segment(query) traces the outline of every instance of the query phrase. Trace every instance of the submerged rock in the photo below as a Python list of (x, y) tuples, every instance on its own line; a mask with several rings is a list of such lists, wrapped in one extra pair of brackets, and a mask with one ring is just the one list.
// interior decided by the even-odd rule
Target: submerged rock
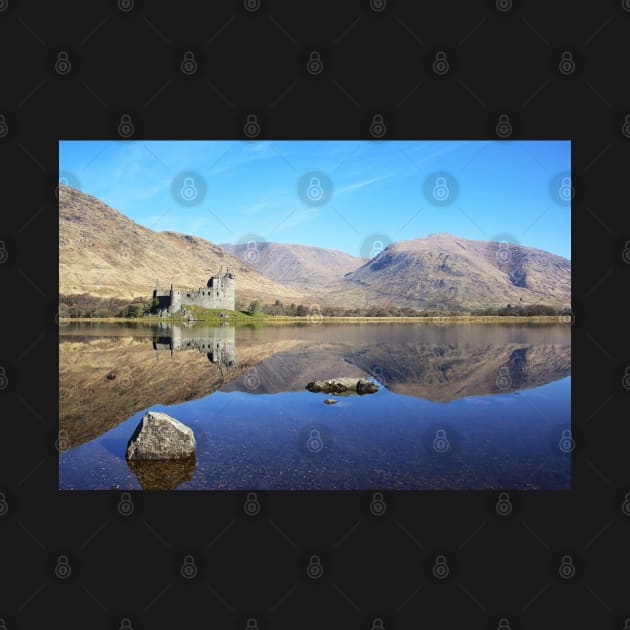
[(336, 404), (337, 404), (338, 401), (337, 400), (328, 398), (323, 401), (324, 403), (329, 405)]
[(339, 394), (348, 393), (356, 393), (360, 395), (364, 394), (373, 393), (379, 389), (377, 384), (362, 378), (358, 378), (360, 379), (345, 377), (331, 379), (311, 382), (306, 385), (307, 390), (313, 392), (335, 393)]
[(126, 456), (127, 460), (163, 460), (189, 458), (195, 455), (196, 442), (192, 429), (165, 413), (161, 412), (150, 411), (145, 414), (132, 435), (127, 445)]

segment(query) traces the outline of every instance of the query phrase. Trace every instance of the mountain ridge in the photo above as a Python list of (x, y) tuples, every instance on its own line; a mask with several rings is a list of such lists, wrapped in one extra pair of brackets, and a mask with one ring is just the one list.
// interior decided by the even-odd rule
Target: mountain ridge
[(363, 259), (339, 250), (305, 245), (262, 242), (218, 245), (202, 237), (170, 230), (157, 232), (139, 224), (95, 197), (60, 184), (59, 191), (59, 268), (60, 294), (88, 294), (98, 297), (149, 298), (157, 280), (165, 287), (171, 283), (182, 288), (195, 288), (206, 285), (207, 277), (228, 266), (237, 276), (237, 300), (257, 300), (270, 305), (277, 299), (286, 304), (314, 304), (354, 308), (391, 306), (466, 311), (485, 308), (539, 304), (562, 308), (570, 307), (571, 289), (571, 260), (536, 248), (500, 241), (479, 241), (441, 232), (393, 243), (371, 259)]

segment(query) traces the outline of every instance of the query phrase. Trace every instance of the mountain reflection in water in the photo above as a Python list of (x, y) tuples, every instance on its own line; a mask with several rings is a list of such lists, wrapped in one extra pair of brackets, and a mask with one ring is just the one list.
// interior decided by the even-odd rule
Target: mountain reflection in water
[[(164, 407), (205, 401), (209, 395), (219, 391), (251, 413), (254, 402), (269, 395), (281, 396), (300, 391), (301, 406), (295, 408), (295, 417), (317, 423), (329, 410), (325, 404), (311, 409), (313, 402), (321, 403), (325, 396), (303, 391), (309, 381), (342, 376), (370, 378), (382, 384), (381, 390), (397, 395), (443, 404), (472, 397), (501, 396), (540, 387), (571, 375), (570, 328), (562, 325), (518, 325), (460, 324), (446, 325), (370, 323), (366, 324), (274, 325), (252, 328), (177, 326), (144, 327), (67, 325), (60, 330), (60, 429), (73, 447), (60, 458), (60, 466), (79, 445), (92, 443), (132, 417), (156, 406)], [(169, 486), (168, 479), (158, 479), (146, 469), (136, 475), (145, 489), (186, 486), (193, 476), (190, 470)], [(398, 416), (397, 397), (390, 400), (391, 417)], [(554, 424), (565, 422), (571, 411), (567, 404), (566, 414)], [(77, 473), (71, 487), (82, 487)], [(365, 412), (357, 407), (353, 420)], [(204, 461), (197, 463), (197, 471), (204, 469)], [(259, 423), (264, 423), (267, 416), (259, 415)], [(212, 420), (203, 417), (204, 427)], [(229, 413), (238, 415), (236, 406)]]

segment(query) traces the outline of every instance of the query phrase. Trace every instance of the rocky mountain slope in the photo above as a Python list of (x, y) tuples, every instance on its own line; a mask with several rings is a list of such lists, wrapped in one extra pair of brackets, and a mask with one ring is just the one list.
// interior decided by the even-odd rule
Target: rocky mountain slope
[(543, 304), (558, 307), (570, 307), (571, 265), (569, 260), (534, 248), (510, 244), (462, 239), (443, 232), (420, 238), (395, 243), (354, 271), (346, 274), (328, 293), (327, 298), (331, 304), (343, 304), (351, 301), (366, 304), (387, 304), (425, 308), (440, 307), (457, 310), (513, 305)]
[(303, 293), (315, 295), (324, 292), (328, 287), (347, 273), (353, 271), (367, 261), (338, 250), (293, 244), (258, 242), (247, 244), (220, 244), (221, 248), (250, 265), (267, 277)]
[(156, 232), (138, 224), (94, 197), (62, 185), (59, 199), (60, 293), (129, 299), (141, 296), (148, 299), (158, 280), (163, 288), (172, 284), (184, 288), (204, 287), (208, 277), (224, 266), (237, 276), (237, 297), (245, 301), (256, 299), (269, 304), (279, 300), (286, 304), (313, 304), (360, 308), (393, 306), (462, 311), (510, 305), (523, 306), (541, 304), (556, 307), (570, 307), (571, 264), (569, 260), (534, 248), (510, 244), (465, 239), (442, 233), (391, 244), (377, 256), (367, 261), (336, 250), (299, 245), (263, 243), (218, 246), (202, 238), (173, 232)]
[(209, 276), (219, 271), (221, 266), (228, 267), (237, 277), (236, 297), (246, 300), (258, 299), (265, 302), (279, 299), (285, 302), (302, 302), (304, 297), (297, 291), (282, 285), (260, 274), (257, 270), (205, 239), (173, 232), (156, 232), (140, 225), (96, 198), (61, 184), (59, 190), (59, 294), (88, 294), (100, 297), (112, 297), (129, 299), (140, 296), (149, 298), (159, 279), (162, 288), (172, 284), (184, 288), (197, 288), (205, 285)]

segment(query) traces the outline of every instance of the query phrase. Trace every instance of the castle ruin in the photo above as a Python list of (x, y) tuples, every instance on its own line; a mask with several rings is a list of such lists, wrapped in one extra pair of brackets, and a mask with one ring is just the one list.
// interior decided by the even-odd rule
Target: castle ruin
[(218, 274), (209, 278), (206, 286), (194, 290), (174, 288), (172, 284), (169, 290), (160, 290), (159, 283), (153, 293), (153, 298), (156, 309), (160, 315), (173, 314), (178, 313), (182, 307), (190, 305), (210, 309), (218, 309), (235, 310), (235, 276), (228, 271), (220, 270)]

